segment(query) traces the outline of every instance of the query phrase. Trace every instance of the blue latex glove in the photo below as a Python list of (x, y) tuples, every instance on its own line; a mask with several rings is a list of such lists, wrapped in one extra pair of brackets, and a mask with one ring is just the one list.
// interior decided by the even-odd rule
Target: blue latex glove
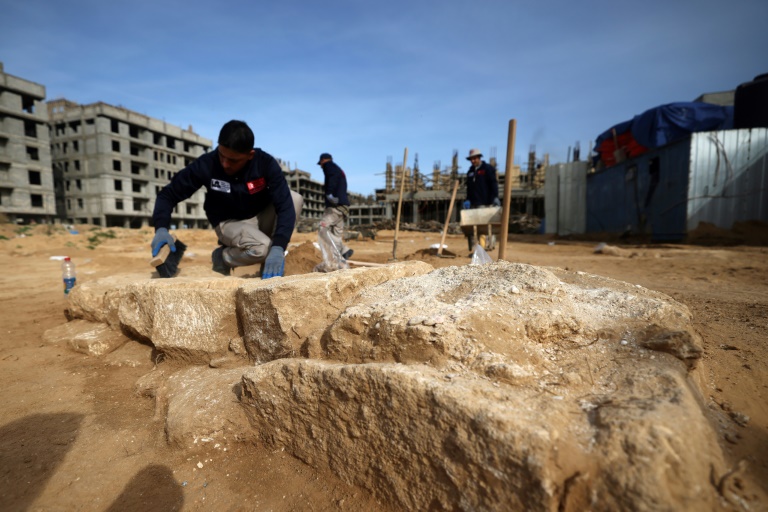
[(162, 247), (162, 246), (167, 244), (172, 252), (176, 252), (176, 249), (173, 237), (171, 236), (166, 228), (162, 227), (157, 230), (153, 239), (151, 243), (152, 253), (152, 257), (156, 257)]
[(463, 203), (463, 209), (469, 209), (471, 208), (471, 204), (469, 200), (465, 200)]
[(285, 259), (283, 248), (276, 246), (271, 247), (266, 259), (265, 259), (262, 279), (266, 279), (274, 277), (279, 277), (283, 276)]
[(328, 201), (332, 204), (335, 205), (337, 205), (339, 201), (339, 199), (331, 194), (328, 194), (327, 197)]
[(501, 203), (498, 197), (497, 197), (493, 199), (492, 205), (496, 207), (501, 206)]

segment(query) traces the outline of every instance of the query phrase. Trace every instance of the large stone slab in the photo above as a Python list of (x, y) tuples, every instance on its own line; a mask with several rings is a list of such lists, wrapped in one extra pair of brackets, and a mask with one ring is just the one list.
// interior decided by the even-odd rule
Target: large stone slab
[(246, 368), (237, 368), (224, 370), (195, 366), (177, 371), (161, 379), (153, 379), (154, 374), (148, 374), (145, 383), (154, 382), (153, 388), (136, 389), (139, 393), (155, 397), (157, 416), (165, 418), (165, 431), (168, 442), (173, 446), (184, 449), (217, 449), (226, 450), (234, 444), (256, 438), (239, 400), (241, 389), (241, 378)]
[(358, 294), (367, 289), (388, 281), (422, 275), (434, 270), (432, 266), (423, 262), (414, 261), (394, 264), (384, 267), (362, 268), (330, 273), (318, 273), (261, 281), (244, 282), (237, 296), (238, 310), (242, 323), (245, 345), (252, 359), (263, 362), (283, 357), (321, 357), (320, 336), (347, 306), (356, 302)]
[(43, 340), (48, 343), (55, 344), (64, 343), (72, 350), (92, 356), (103, 356), (122, 346), (130, 340), (120, 332), (112, 329), (106, 324), (79, 320), (75, 320), (47, 330), (43, 333)]
[(256, 280), (229, 278), (179, 277), (172, 279), (149, 279), (144, 276), (111, 277), (88, 283), (73, 290), (68, 314), (70, 318), (101, 321), (138, 339), (150, 342), (167, 357), (193, 364), (204, 364), (229, 356), (264, 361), (288, 355), (320, 354), (320, 337), (326, 328), (361, 290), (392, 279), (424, 274), (434, 269), (424, 262), (403, 262), (384, 267), (366, 268), (323, 274), (319, 273), (266, 280)]
[(96, 280), (82, 282), (72, 289), (68, 297), (68, 303), (66, 313), (69, 319), (83, 319), (88, 321), (105, 323), (116, 329), (119, 329), (118, 309), (123, 291), (129, 285), (147, 280), (146, 274), (121, 274), (107, 277)]
[(602, 360), (605, 346), (612, 352), (623, 347), (649, 348), (670, 353), (688, 365), (693, 365), (701, 353), (701, 340), (692, 327), (690, 311), (666, 295), (610, 279), (565, 271), (504, 262), (492, 264), (442, 268), (428, 274), (408, 279), (390, 281), (361, 292), (355, 303), (342, 312), (330, 328), (324, 344), (327, 358), (350, 362), (393, 361), (408, 363), (428, 363), (438, 366), (457, 362), (512, 383), (543, 374), (551, 360), (567, 358), (576, 366), (584, 366), (583, 348)]
[(150, 340), (156, 348), (170, 358), (182, 360), (191, 363), (205, 363), (228, 354), (231, 342), (240, 338), (236, 307), (236, 293), (243, 281), (232, 278), (219, 279), (203, 278), (175, 278), (173, 279), (143, 280), (126, 286), (121, 293), (118, 314), (121, 327), (128, 332), (140, 338)]
[(426, 366), (386, 363), (348, 364), (293, 359), (275, 361), (250, 369), (243, 376), (242, 402), (260, 438), (271, 446), (282, 447), (315, 467), (329, 468), (348, 482), (365, 487), (385, 501), (412, 510), (712, 510), (718, 498), (708, 479), (713, 468), (722, 470), (723, 462), (719, 447), (681, 365), (660, 365), (646, 359), (614, 373), (610, 382), (616, 393), (588, 395), (555, 394), (537, 386), (512, 386), (491, 381), (472, 373), (455, 375)]

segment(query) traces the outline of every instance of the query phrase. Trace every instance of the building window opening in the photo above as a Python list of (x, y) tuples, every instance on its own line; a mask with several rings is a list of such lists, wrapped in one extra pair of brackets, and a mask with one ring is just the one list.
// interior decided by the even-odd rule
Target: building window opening
[(37, 138), (37, 122), (30, 120), (24, 120), (24, 126), (25, 136), (32, 138)]
[(116, 171), (121, 171), (121, 161), (119, 160), (113, 160), (113, 170)]
[(84, 202), (82, 198), (77, 198), (77, 208), (81, 210), (84, 208)]
[(44, 205), (43, 200), (43, 196), (40, 194), (32, 194), (30, 195), (31, 201), (31, 206), (34, 207), (43, 207)]
[(114, 133), (119, 133), (119, 123), (118, 121), (113, 119), (112, 121), (111, 119), (111, 131)]
[(122, 191), (122, 181), (120, 180), (114, 180), (114, 190), (117, 191)]
[(112, 151), (115, 152), (120, 152), (120, 142), (116, 140), (113, 140), (112, 143)]
[(122, 210), (124, 209), (123, 200), (121, 199), (116, 199), (115, 202), (115, 208), (118, 210)]
[(27, 113), (34, 114), (35, 108), (35, 101), (33, 97), (26, 95), (22, 95), (22, 110)]
[(34, 161), (38, 161), (40, 159), (39, 156), (39, 152), (38, 148), (27, 146), (26, 151), (29, 159)]
[(28, 172), (28, 176), (29, 184), (32, 185), (42, 185), (41, 177), (41, 173), (38, 171), (29, 170)]

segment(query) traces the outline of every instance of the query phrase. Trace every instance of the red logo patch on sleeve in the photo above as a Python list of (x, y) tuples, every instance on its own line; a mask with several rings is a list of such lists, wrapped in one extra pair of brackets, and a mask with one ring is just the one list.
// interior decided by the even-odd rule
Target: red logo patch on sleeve
[(250, 194), (254, 194), (264, 189), (266, 185), (265, 178), (260, 178), (255, 180), (246, 183), (248, 190)]

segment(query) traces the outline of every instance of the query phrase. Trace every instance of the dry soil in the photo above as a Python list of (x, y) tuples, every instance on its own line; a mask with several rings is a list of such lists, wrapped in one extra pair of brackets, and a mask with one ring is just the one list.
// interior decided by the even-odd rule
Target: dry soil
[[(329, 473), (312, 469), (283, 452), (274, 452), (261, 445), (244, 445), (229, 451), (183, 453), (169, 448), (165, 441), (162, 418), (155, 418), (153, 400), (134, 394), (134, 382), (157, 365), (170, 365), (148, 346), (132, 343), (107, 356), (95, 359), (43, 341), (43, 332), (65, 322), (65, 299), (58, 256), (70, 255), (77, 266), (79, 283), (127, 271), (153, 273), (148, 265), (151, 230), (98, 229), (91, 226), (75, 226), (76, 235), (60, 226), (0, 226), (0, 303), (0, 501), (2, 510), (392, 510), (363, 490), (348, 485)], [(540, 235), (512, 235), (506, 250), (506, 260), (544, 266), (553, 266), (612, 277), (666, 293), (689, 307), (704, 341), (708, 407), (729, 411), (739, 432), (719, 439), (733, 467), (745, 467), (738, 475), (760, 491), (748, 501), (753, 510), (768, 508), (768, 289), (768, 249), (763, 245), (733, 245), (746, 239), (709, 232), (698, 240), (708, 245), (639, 245), (607, 240), (616, 251), (600, 254), (593, 251), (599, 240), (566, 240)], [(460, 235), (448, 235), (448, 257), (437, 257), (429, 247), (439, 242), (441, 233), (399, 232), (396, 259), (422, 259), (436, 267), (470, 264), (465, 238)], [(216, 235), (207, 230), (184, 230), (176, 233), (189, 247), (181, 269), (209, 265)], [(355, 260), (383, 264), (393, 260), (393, 231), (379, 232), (375, 240), (350, 241)], [(316, 241), (317, 233), (296, 233), (286, 268), (288, 274), (308, 273), (319, 261), (319, 252), (302, 243)], [(239, 268), (235, 275), (251, 279), (259, 268)], [(752, 240), (765, 241), (765, 226), (756, 226), (760, 231)]]

